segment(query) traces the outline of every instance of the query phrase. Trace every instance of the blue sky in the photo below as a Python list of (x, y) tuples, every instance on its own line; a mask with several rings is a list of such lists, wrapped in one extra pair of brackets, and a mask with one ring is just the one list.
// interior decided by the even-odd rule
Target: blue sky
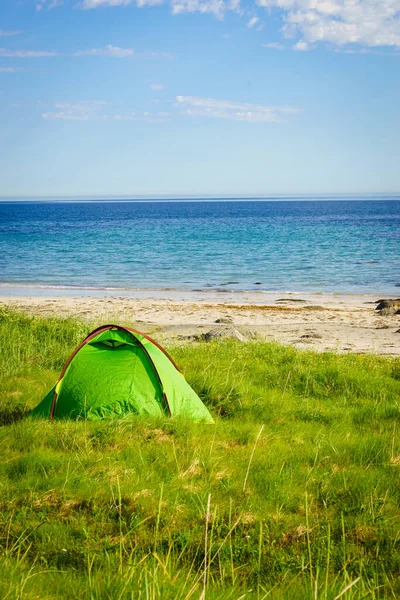
[(0, 9), (0, 196), (44, 196), (259, 195), (317, 193), (400, 192), (400, 0), (193, 0), (3, 0)]

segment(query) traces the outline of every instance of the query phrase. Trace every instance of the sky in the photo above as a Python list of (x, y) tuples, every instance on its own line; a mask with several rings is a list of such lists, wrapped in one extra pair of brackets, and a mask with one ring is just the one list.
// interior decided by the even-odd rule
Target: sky
[(0, 11), (0, 197), (121, 196), (249, 196), (283, 194), (400, 193), (400, 0), (1, 0)]

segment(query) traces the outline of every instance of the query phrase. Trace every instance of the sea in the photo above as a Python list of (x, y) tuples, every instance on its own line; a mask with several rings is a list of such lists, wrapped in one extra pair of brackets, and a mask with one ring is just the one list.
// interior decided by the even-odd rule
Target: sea
[(305, 198), (197, 200), (187, 199), (155, 201), (104, 200), (78, 201), (0, 201), (0, 290), (22, 285), (37, 288), (97, 290), (245, 290), (400, 295), (400, 196), (368, 198)]

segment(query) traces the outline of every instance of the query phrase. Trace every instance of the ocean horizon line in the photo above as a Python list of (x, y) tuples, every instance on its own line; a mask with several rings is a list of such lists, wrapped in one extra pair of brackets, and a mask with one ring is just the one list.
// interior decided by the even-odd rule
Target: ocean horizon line
[(98, 195), (56, 196), (49, 195), (37, 196), (0, 196), (0, 203), (29, 202), (41, 202), (45, 203), (68, 202), (76, 203), (85, 202), (132, 202), (136, 203), (157, 202), (224, 202), (231, 201), (238, 202), (255, 201), (268, 202), (291, 201), (353, 201), (396, 201), (400, 200), (400, 191), (398, 192), (379, 192), (365, 193), (361, 192), (347, 193), (315, 193), (248, 195), (185, 195), (181, 194), (175, 195), (108, 195), (104, 196)]

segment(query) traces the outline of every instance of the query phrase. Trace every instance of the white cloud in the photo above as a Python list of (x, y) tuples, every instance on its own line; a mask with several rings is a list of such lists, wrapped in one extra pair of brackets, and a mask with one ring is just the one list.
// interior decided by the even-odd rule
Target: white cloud
[(122, 121), (131, 120), (138, 120), (138, 114), (134, 112), (130, 112), (132, 113), (116, 114), (111, 118), (114, 120)]
[(139, 57), (144, 58), (164, 58), (169, 59), (173, 57), (173, 54), (168, 52), (146, 51), (139, 53), (135, 52), (135, 50), (131, 48), (124, 48), (108, 45), (103, 48), (96, 48), (85, 50), (81, 50), (74, 53), (73, 56), (81, 57), (82, 56), (97, 56), (117, 58)]
[[(218, 19), (222, 19), (227, 11), (240, 12), (240, 0), (170, 0), (170, 5), (172, 10), (172, 14), (176, 15), (182, 13), (190, 13), (197, 12), (214, 14)], [(84, 9), (94, 9), (104, 7), (126, 6), (135, 3), (137, 7), (152, 6), (163, 4), (165, 0), (81, 0), (77, 5)], [(38, 0), (42, 2), (47, 0)]]
[[(150, 58), (172, 59), (174, 55), (168, 52), (151, 51), (149, 50), (139, 53), (135, 52), (135, 50), (131, 48), (124, 48), (108, 45), (103, 48), (96, 48), (78, 51), (72, 54), (72, 56), (80, 57), (85, 56), (97, 56), (117, 58), (127, 58), (131, 57)], [(51, 57), (60, 56), (58, 52), (25, 50), (10, 50), (6, 48), (0, 48), (0, 57), (19, 58), (30, 58)]]
[[(276, 9), (282, 13), (284, 37), (289, 38), (296, 38), (300, 45), (295, 44), (294, 49), (299, 50), (307, 48), (301, 44), (313, 45), (319, 42), (326, 42), (338, 47), (350, 44), (356, 44), (366, 48), (384, 46), (400, 49), (400, 0), (255, 0), (256, 4), (269, 10)], [(229, 10), (243, 15), (240, 5), (240, 0), (169, 0), (173, 15), (198, 12), (211, 14), (221, 20)], [(101, 7), (124, 6), (134, 3), (139, 7), (162, 4), (165, 0), (79, 0), (79, 6), (85, 9), (92, 9)], [(262, 30), (259, 17), (254, 16), (247, 22), (247, 27)], [(36, 0), (40, 4), (49, 3), (50, 5), (57, 4), (63, 0)]]
[(166, 87), (164, 84), (158, 83), (151, 83), (150, 86), (149, 86), (152, 91), (161, 91), (167, 88)]
[(259, 18), (255, 16), (256, 17), (252, 17), (247, 24), (247, 28), (251, 28), (256, 25), (259, 21)]
[(103, 101), (82, 101), (80, 102), (57, 102), (53, 104), (51, 111), (46, 112), (41, 115), (43, 120), (50, 121), (139, 121), (164, 121), (171, 114), (166, 112), (141, 112), (115, 113), (110, 110), (110, 103)]
[(23, 32), (19, 30), (1, 30), (0, 28), (0, 37), (13, 36), (18, 35)]
[(36, 6), (36, 10), (39, 12), (45, 8), (51, 9), (62, 5), (63, 4), (63, 0), (37, 0)]
[(92, 9), (102, 7), (124, 6), (131, 4), (132, 0), (83, 0), (80, 6), (84, 9)]
[(102, 111), (108, 103), (103, 101), (84, 101), (80, 102), (58, 102), (54, 103), (53, 107), (55, 110), (41, 114), (44, 120), (72, 120), (76, 121), (99, 120), (103, 120), (108, 118), (107, 115), (102, 114)]
[(165, 1), (163, 0), (136, 0), (136, 6), (140, 8), (144, 6), (156, 6), (161, 4)]
[(263, 44), (263, 47), (271, 49), (280, 50), (285, 50), (285, 46), (282, 44), (278, 42), (271, 42), (273, 43), (269, 43)]
[[(93, 9), (98, 8), (105, 7), (126, 6), (132, 4), (135, 0), (82, 0), (79, 6), (84, 9)], [(165, 0), (136, 0), (136, 6), (140, 8), (144, 6), (155, 6), (163, 3)]]
[(51, 57), (58, 56), (58, 53), (54, 52), (42, 51), (20, 50), (11, 50), (3, 48), (0, 48), (0, 56), (4, 57), (21, 58), (30, 58), (47, 57)]
[(138, 57), (147, 58), (157, 58), (170, 59), (174, 58), (174, 54), (169, 52), (157, 51), (150, 51), (148, 50), (140, 53), (136, 53), (137, 58)]
[(104, 56), (118, 58), (124, 58), (132, 56), (135, 54), (134, 50), (131, 48), (124, 48), (108, 45), (103, 48), (97, 48), (86, 50), (78, 51), (74, 53), (74, 56)]
[(3, 73), (12, 73), (24, 71), (25, 70), (21, 68), (7, 67), (0, 67), (0, 72)]
[[(175, 110), (178, 107), (178, 113), (185, 116), (204, 117), (246, 122), (263, 123), (284, 122), (287, 117), (300, 113), (300, 109), (286, 106), (281, 106), (254, 104), (213, 99), (194, 96), (176, 96)], [(42, 119), (48, 121), (136, 121), (163, 122), (175, 114), (167, 111), (116, 112), (109, 103), (97, 100), (95, 101), (65, 102), (53, 103), (50, 110), (42, 113)]]
[(293, 37), (300, 36), (300, 42), (311, 44), (319, 42), (327, 42), (339, 46), (347, 44), (356, 44), (367, 47), (388, 46), (400, 48), (400, 0), (256, 0), (259, 5), (268, 8), (278, 8), (283, 12), (284, 28), (285, 37)]
[(235, 102), (192, 96), (176, 96), (178, 106), (182, 107), (184, 115), (199, 117), (210, 117), (228, 120), (255, 122), (283, 122), (285, 115), (300, 113), (300, 109), (284, 106), (275, 106)]
[(154, 113), (146, 111), (137, 113), (136, 112), (128, 113), (118, 114), (111, 116), (112, 120), (123, 121), (139, 121), (160, 122), (165, 121), (170, 115), (170, 113), (162, 111), (156, 112)]
[(220, 0), (171, 0), (172, 13), (174, 15), (186, 12), (191, 13), (196, 12), (212, 14), (219, 19), (222, 19), (227, 11), (233, 11), (238, 12), (239, 8), (240, 0), (226, 0), (228, 1)]
[(360, 48), (338, 46), (333, 49), (334, 53), (353, 54), (372, 54), (384, 56), (395, 56), (399, 55), (400, 51), (398, 50), (393, 52), (380, 50), (375, 50), (371, 48), (363, 48), (365, 47)]
[(308, 51), (313, 49), (314, 47), (307, 42), (303, 40), (300, 40), (295, 44), (291, 47), (295, 50), (298, 51)]

